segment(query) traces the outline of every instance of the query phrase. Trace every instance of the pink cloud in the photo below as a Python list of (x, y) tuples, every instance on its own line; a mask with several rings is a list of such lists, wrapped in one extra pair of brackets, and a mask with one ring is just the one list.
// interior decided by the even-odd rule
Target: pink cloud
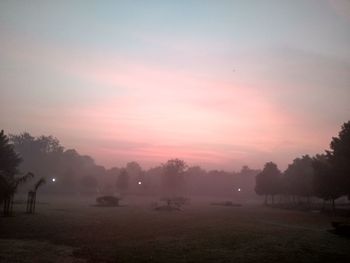
[[(95, 91), (100, 96), (89, 103), (76, 103), (67, 108), (63, 108), (58, 105), (49, 110), (33, 109), (31, 117), (35, 116), (30, 125), (39, 126), (45, 124), (47, 130), (67, 142), (72, 146), (95, 157), (100, 161), (111, 165), (118, 160), (130, 160), (135, 159), (149, 163), (162, 162), (169, 158), (178, 157), (186, 159), (193, 163), (208, 163), (214, 166), (227, 165), (231, 162), (241, 163), (250, 161), (255, 164), (264, 159), (264, 155), (271, 156), (287, 149), (293, 149), (293, 153), (306, 149), (317, 150), (325, 145), (327, 133), (314, 134), (311, 129), (304, 129), (305, 119), (300, 115), (294, 113), (273, 102), (268, 91), (277, 92), (282, 87), (261, 81), (261, 76), (249, 75), (249, 81), (239, 76), (235, 79), (227, 76), (203, 71), (185, 71), (144, 61), (135, 61), (119, 55), (101, 56), (92, 53), (86, 58), (83, 51), (74, 52), (60, 49), (45, 49), (32, 44), (29, 52), (17, 48), (14, 54), (17, 59), (39, 63), (95, 87)], [(117, 144), (113, 147), (100, 146), (100, 141), (106, 141), (112, 144), (116, 141), (123, 141), (142, 146), (121, 147)], [(230, 150), (222, 145), (233, 145)], [(90, 145), (91, 139), (96, 142)], [(297, 145), (301, 150), (294, 149)]]

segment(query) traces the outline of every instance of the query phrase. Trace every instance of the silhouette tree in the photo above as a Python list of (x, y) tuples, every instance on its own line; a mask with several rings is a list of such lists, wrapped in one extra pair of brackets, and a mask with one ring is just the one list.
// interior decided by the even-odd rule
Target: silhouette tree
[(313, 196), (314, 192), (313, 184), (314, 170), (312, 163), (312, 157), (306, 155), (299, 158), (294, 159), (292, 164), (290, 164), (284, 173), (283, 183), (285, 192), (293, 196), (293, 201), (295, 196), (302, 197), (306, 197), (310, 204), (310, 197)]
[(68, 149), (62, 153), (61, 158), (56, 160), (60, 165), (59, 174), (57, 174), (57, 177), (62, 177), (58, 180), (61, 191), (68, 192), (72, 192), (77, 191), (82, 178), (86, 175), (90, 175), (97, 176), (104, 171), (95, 167), (96, 165), (94, 161), (90, 156), (84, 155), (80, 155), (76, 150), (72, 149)]
[(133, 192), (138, 191), (139, 187), (138, 183), (141, 179), (143, 173), (142, 168), (137, 162), (133, 161), (132, 162), (128, 162), (125, 169), (126, 169), (127, 172), (129, 177), (129, 186), (127, 187), (130, 189), (128, 190)]
[(239, 194), (247, 196), (248, 195), (252, 195), (255, 193), (254, 188), (255, 178), (257, 174), (261, 172), (261, 171), (249, 168), (249, 167), (245, 165), (241, 169), (239, 173), (235, 173), (234, 175), (236, 188), (239, 188), (243, 191)]
[(9, 137), (14, 146), (15, 151), (19, 153), (23, 159), (23, 161), (20, 166), (20, 170), (30, 171), (40, 177), (45, 176), (56, 176), (60, 172), (61, 166), (61, 160), (64, 149), (60, 144), (59, 140), (52, 136), (40, 136), (36, 138), (25, 132), (18, 135), (10, 135)]
[(335, 173), (333, 168), (329, 159), (329, 155), (317, 155), (313, 159), (312, 163), (314, 170), (314, 183), (315, 195), (320, 198), (321, 198), (325, 201), (332, 201), (332, 208), (334, 212), (335, 208), (335, 200), (341, 196), (343, 192), (341, 181), (341, 177)]
[(14, 147), (13, 146), (10, 142), (9, 138), (5, 135), (3, 130), (1, 130), (0, 135), (0, 171), (2, 172), (3, 176), (7, 176), (11, 177), (18, 173), (18, 167), (22, 161), (18, 154), (14, 151)]
[(329, 156), (329, 159), (333, 168), (333, 173), (340, 177), (336, 180), (341, 184), (342, 194), (346, 194), (350, 199), (350, 120), (342, 125), (341, 130), (338, 135), (338, 137), (333, 137), (330, 146), (331, 150), (327, 152)]
[(28, 173), (21, 177), (15, 177), (18, 172), (18, 167), (21, 161), (21, 159), (15, 152), (12, 144), (10, 144), (9, 138), (5, 135), (3, 130), (1, 130), (0, 135), (0, 204), (3, 204), (3, 216), (11, 216), (12, 212), (13, 197), (19, 185), (23, 183), (28, 179), (34, 175), (32, 173)]
[(187, 168), (187, 167), (186, 163), (182, 160), (178, 159), (171, 159), (166, 162), (166, 163), (162, 165), (163, 169), (163, 184), (164, 188), (168, 191), (169, 194), (173, 196), (177, 194), (183, 189), (184, 185), (184, 175)]
[(267, 204), (267, 196), (271, 194), (272, 205), (274, 202), (274, 197), (275, 195), (280, 193), (281, 191), (281, 173), (276, 164), (272, 162), (267, 162), (269, 163), (266, 163), (263, 169), (256, 177), (256, 185), (255, 190), (258, 195), (265, 195), (265, 204)]
[(142, 172), (142, 168), (141, 167), (138, 163), (133, 161), (134, 162), (131, 162), (127, 163), (126, 168), (125, 168), (127, 172), (130, 177), (134, 177), (137, 178), (140, 174)]
[(126, 169), (121, 169), (120, 173), (117, 179), (116, 186), (117, 190), (122, 194), (120, 195), (124, 195), (128, 189), (129, 185), (129, 175)]
[(46, 183), (46, 182), (45, 178), (40, 178), (35, 184), (33, 190), (31, 190), (28, 192), (27, 203), (26, 212), (32, 214), (36, 213), (35, 212), (36, 200), (36, 195), (37, 191), (42, 185)]
[(18, 135), (10, 135), (9, 137), (14, 146), (15, 151), (23, 158), (23, 161), (19, 167), (20, 170), (30, 171), (34, 173), (39, 177), (44, 177), (48, 178), (53, 177), (57, 179), (56, 183), (48, 185), (47, 189), (63, 192), (74, 192), (78, 191), (84, 176), (92, 176), (102, 181), (106, 172), (105, 168), (95, 164), (94, 160), (90, 156), (84, 155), (80, 155), (76, 150), (72, 149), (64, 150), (64, 147), (60, 144), (59, 140), (52, 136), (44, 136), (34, 137), (28, 133), (25, 132)]

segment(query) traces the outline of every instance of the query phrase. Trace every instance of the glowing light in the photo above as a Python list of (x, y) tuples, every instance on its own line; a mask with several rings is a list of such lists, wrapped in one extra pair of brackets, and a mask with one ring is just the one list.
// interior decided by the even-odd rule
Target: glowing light
[(55, 182), (57, 180), (54, 178), (52, 178), (52, 182)]
[(241, 190), (241, 188), (238, 188), (238, 192), (242, 191)]
[(140, 181), (139, 180), (138, 185), (141, 185), (143, 183)]

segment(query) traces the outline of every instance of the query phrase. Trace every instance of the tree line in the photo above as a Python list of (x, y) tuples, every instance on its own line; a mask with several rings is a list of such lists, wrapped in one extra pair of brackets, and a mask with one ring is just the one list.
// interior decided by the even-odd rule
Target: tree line
[(341, 129), (337, 137), (333, 137), (330, 144), (330, 149), (321, 154), (312, 157), (305, 155), (295, 159), (293, 161), (284, 172), (281, 172), (276, 164), (272, 162), (266, 163), (262, 171), (256, 177), (256, 183), (255, 190), (257, 194), (265, 196), (265, 203), (268, 203), (268, 196), (270, 196), (271, 202), (274, 203), (274, 197), (278, 195), (286, 202), (296, 205), (302, 203), (310, 204), (311, 197), (317, 197), (331, 202), (334, 211), (335, 205), (335, 200), (343, 196), (347, 196), (350, 200), (350, 120), (342, 125)]
[[(49, 193), (66, 194), (101, 194), (112, 195), (116, 193), (122, 196), (129, 194), (184, 195), (188, 194), (207, 195), (230, 195), (238, 189), (244, 189), (242, 195), (253, 195), (255, 177), (259, 170), (252, 169), (247, 166), (243, 166), (240, 172), (229, 172), (221, 170), (213, 170), (207, 171), (198, 166), (189, 166), (181, 159), (171, 159), (163, 164), (145, 170), (135, 161), (128, 162), (124, 167), (113, 167), (108, 169), (95, 163), (94, 159), (87, 155), (82, 155), (74, 149), (65, 149), (57, 138), (43, 135), (36, 137), (26, 132), (18, 134), (11, 134), (7, 135), (1, 130), (0, 139), (0, 203), (9, 206), (10, 211), (14, 194), (21, 184), (20, 191), (28, 194), (27, 211), (34, 212), (37, 189), (46, 182), (41, 191)], [(22, 184), (30, 179), (35, 175), (38, 179), (36, 183)]]
[(330, 149), (313, 157), (306, 155), (296, 158), (283, 173), (274, 162), (268, 162), (261, 171), (244, 166), (239, 172), (229, 172), (221, 170), (215, 170), (207, 171), (198, 166), (189, 166), (181, 159), (172, 159), (161, 165), (145, 170), (136, 162), (129, 162), (123, 167), (113, 167), (109, 169), (95, 163), (94, 159), (87, 155), (82, 155), (73, 149), (65, 149), (60, 143), (58, 139), (52, 136), (41, 136), (35, 137), (27, 133), (5, 135), (2, 130), (0, 134), (0, 201), (8, 212), (11, 208), (13, 195), (17, 191), (18, 186), (29, 180), (35, 175), (38, 179), (37, 183), (27, 185), (23, 189), (28, 192), (28, 208), (30, 212), (34, 208), (37, 188), (46, 180), (47, 184), (43, 190), (51, 193), (92, 194), (112, 194), (118, 191), (119, 195), (146, 193), (160, 194), (164, 193), (181, 194), (185, 193), (209, 195), (233, 195), (238, 189), (243, 191), (239, 194), (248, 198), (255, 192), (259, 195), (264, 195), (266, 204), (270, 195), (272, 204), (277, 196), (290, 204), (309, 203), (312, 197), (317, 197), (330, 202), (334, 205), (336, 199), (342, 196), (350, 196), (350, 121), (343, 125), (337, 137), (332, 138)]

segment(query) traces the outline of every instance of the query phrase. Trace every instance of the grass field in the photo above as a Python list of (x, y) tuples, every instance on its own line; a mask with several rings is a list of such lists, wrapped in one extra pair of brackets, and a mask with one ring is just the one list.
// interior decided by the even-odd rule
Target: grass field
[(93, 199), (71, 201), (72, 200), (53, 200), (47, 203), (38, 204), (36, 215), (24, 215), (24, 205), (15, 205), (16, 215), (10, 218), (0, 218), (0, 262), (197, 262), (350, 262), (350, 239), (340, 237), (329, 232), (331, 218), (318, 213), (290, 211), (270, 208), (257, 205), (246, 205), (238, 207), (212, 206), (209, 200), (194, 201), (181, 211), (167, 212), (155, 211), (150, 208), (151, 200), (136, 201), (131, 199), (125, 206), (114, 208), (92, 207)]

